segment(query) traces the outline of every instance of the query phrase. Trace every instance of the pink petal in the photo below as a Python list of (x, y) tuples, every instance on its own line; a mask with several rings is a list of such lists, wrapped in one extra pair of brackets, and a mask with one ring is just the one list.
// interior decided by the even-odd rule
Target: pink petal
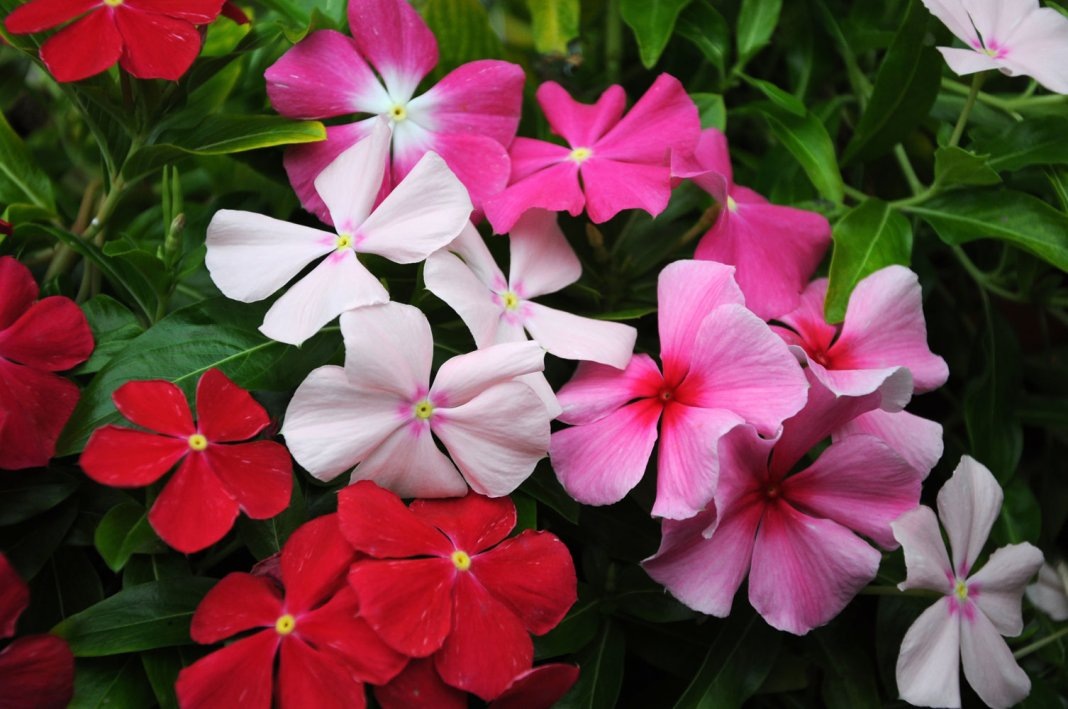
[(884, 410), (891, 412), (900, 411), (910, 400), (914, 386), (910, 371), (904, 367), (890, 367), (875, 369), (834, 369), (825, 366), (813, 358), (808, 358), (806, 367), (822, 385), (839, 397), (864, 397), (875, 393), (879, 399), (879, 406)]
[[(561, 163), (575, 167), (575, 174), (577, 179), (578, 170), (576, 161), (570, 159), (571, 150), (564, 146), (554, 143), (522, 137), (517, 137), (510, 146), (509, 153), (512, 165), (510, 184), (514, 184), (543, 170), (556, 164)], [(582, 208), (581, 203), (573, 214), (580, 212)], [(578, 184), (576, 178), (575, 183), (576, 188)]]
[(502, 314), (501, 307), (494, 300), (492, 291), (461, 258), (448, 250), (443, 249), (427, 257), (423, 272), (424, 281), (427, 289), (443, 301), (457, 313), (471, 332), (477, 348), (495, 345), (499, 322)]
[(952, 33), (967, 44), (978, 41), (978, 36), (967, 8), (961, 0), (923, 0), (923, 3), (931, 13), (946, 25)]
[[(970, 22), (974, 27), (974, 31), (969, 35), (960, 36), (966, 43), (974, 46), (970, 40), (974, 38), (976, 33), (989, 45), (994, 42), (1002, 42), (1016, 34), (1019, 25), (1025, 21), (1025, 17), (1029, 16), (1037, 10), (1038, 4), (1037, 0), (969, 0), (964, 7)], [(951, 31), (957, 32), (952, 26)]]
[(213, 644), (253, 628), (273, 626), (277, 620), (284, 612), (281, 595), (275, 583), (269, 578), (238, 572), (228, 574), (213, 587), (199, 603), (191, 621), (190, 636), (195, 642), (202, 644)]
[(896, 665), (896, 682), (901, 698), (911, 704), (919, 706), (960, 707), (959, 668), (961, 623), (958, 616), (952, 613), (949, 598), (943, 597), (919, 616), (904, 637)]
[(285, 605), (290, 612), (297, 616), (321, 605), (343, 585), (345, 577), (356, 555), (355, 551), (342, 535), (337, 514), (329, 514), (317, 517), (299, 527), (287, 540), (281, 552), (281, 573), (286, 592)]
[(710, 503), (716, 490), (719, 474), (718, 450), (720, 438), (736, 426), (744, 422), (741, 418), (725, 410), (696, 408), (673, 402), (664, 408), (658, 457), (657, 494), (652, 510), (654, 516), (676, 519), (684, 519), (694, 516)]
[(668, 74), (661, 74), (624, 117), (597, 142), (594, 153), (598, 156), (623, 162), (642, 163), (669, 167), (671, 150), (685, 152), (692, 151), (696, 145), (700, 134), (700, 122), (696, 107), (679, 81)]
[(1023, 628), (1021, 613), (1021, 600), (1027, 585), (1042, 565), (1043, 553), (1028, 542), (1010, 545), (997, 549), (979, 571), (968, 580), (969, 589), (974, 587), (978, 592), (975, 596), (975, 602), (1001, 635), (1010, 636), (1019, 635)]
[[(289, 180), (303, 207), (326, 224), (331, 224), (329, 211), (315, 189), (314, 182), (318, 175), (342, 153), (354, 145), (361, 139), (369, 135), (377, 120), (377, 116), (352, 123), (326, 127), (327, 139), (323, 141), (292, 146), (287, 149), (284, 156), (284, 164)], [(383, 188), (388, 191), (388, 184)]]
[(900, 455), (924, 478), (943, 455), (942, 426), (936, 422), (902, 411), (892, 413), (877, 409), (860, 415), (840, 426), (834, 433), (834, 440), (858, 434), (873, 435), (885, 442)]
[(626, 94), (620, 85), (612, 85), (602, 93), (595, 104), (585, 104), (574, 100), (566, 90), (554, 81), (540, 84), (535, 96), (553, 132), (564, 137), (572, 147), (591, 147), (611, 128), (618, 123), (623, 114), (626, 104)]
[(388, 303), (380, 306), (358, 309), (344, 314), (340, 320), (346, 348), (345, 372), (355, 387), (362, 390), (373, 389), (388, 393), (400, 399), (411, 399), (427, 391), (433, 352), (433, 339), (429, 323), (422, 311), (412, 306), (398, 303)]
[(438, 529), (448, 537), (449, 545), (442, 556), (448, 556), (454, 549), (464, 550), (472, 557), (502, 542), (514, 528), (517, 522), (516, 507), (508, 497), (490, 498), (468, 491), (463, 497), (445, 500), (414, 500), (410, 507), (411, 513), (420, 520)]
[(702, 131), (692, 154), (673, 150), (671, 166), (673, 176), (678, 177), (689, 178), (704, 190), (713, 196), (721, 207), (725, 207), (728, 193), (733, 186), (733, 175), (726, 136), (716, 128), (707, 128)]
[(561, 421), (571, 424), (587, 424), (603, 418), (634, 399), (657, 397), (663, 385), (663, 379), (655, 362), (647, 354), (634, 354), (623, 371), (610, 366), (588, 362), (580, 362), (574, 377), (556, 393), (564, 412), (560, 417)]
[[(484, 135), (461, 133), (435, 133), (428, 134), (426, 143), (419, 148), (420, 154), (430, 151), (437, 153), (466, 189), (474, 208), (481, 209), (486, 201), (506, 188), (511, 171), (511, 164), (507, 149), (500, 143)], [(395, 170), (395, 179), (407, 174), (406, 170), (399, 176)]]
[(283, 639), (279, 658), (276, 697), (279, 706), (306, 706), (318, 709), (364, 709), (366, 705), (365, 689), (353, 668), (342, 662), (333, 654), (314, 647), (300, 639), (292, 636)]
[(585, 191), (587, 212), (590, 220), (596, 223), (606, 222), (620, 212), (627, 209), (641, 209), (656, 217), (666, 208), (671, 192), (671, 171), (667, 166), (624, 162), (594, 155), (583, 163), (580, 170)]
[(463, 495), (468, 489), (467, 483), (447, 456), (441, 452), (435, 443), (429, 427), (425, 423), (402, 426), (390, 434), (381, 444), (368, 454), (352, 472), (351, 481), (371, 480), (402, 497), (452, 497)]
[(315, 190), (326, 205), (330, 213), (331, 221), (339, 234), (347, 234), (358, 239), (356, 233), (370, 213), (381, 186), (389, 157), (391, 134), (388, 122), (379, 116), (372, 124), (370, 134), (345, 150), (314, 179)]
[(907, 571), (907, 579), (898, 585), (900, 590), (915, 589), (927, 589), (943, 593), (950, 593), (953, 589), (954, 575), (935, 514), (929, 507), (921, 506), (915, 509), (907, 512), (890, 524), (895, 538), (901, 545), (904, 554)]
[(391, 558), (428, 555), (447, 556), (454, 550), (448, 539), (437, 529), (403, 504), (397, 495), (369, 481), (358, 481), (338, 492), (338, 509), (340, 528), (345, 537), (356, 550), (377, 558)]
[(529, 155), (539, 149), (527, 147), (541, 142), (521, 138), (517, 138), (510, 151), (513, 167), (512, 182), (506, 189), (482, 205), (495, 233), (509, 233), (524, 213), (535, 208), (556, 212), (567, 210), (573, 217), (582, 212), (585, 204), (585, 197), (579, 185), (579, 164), (566, 158), (567, 150), (558, 146), (544, 142), (545, 149), (539, 152), (551, 154), (540, 163), (540, 169), (532, 170), (525, 176), (520, 177), (517, 162), (524, 150)]
[(465, 63), (452, 71), (425, 93), (408, 103), (409, 116), (418, 119), (425, 114), (431, 129), (436, 133), (445, 135), (463, 133), (487, 137), (507, 148), (515, 136), (520, 116), (525, 73), (519, 65), (508, 62), (487, 59)]
[(438, 48), (434, 36), (415, 10), (406, 0), (363, 0), (349, 5), (349, 26), (362, 55), (372, 64), (382, 78), (392, 97), (399, 102), (406, 102), (412, 95), (418, 84), (438, 63)]
[(226, 489), (210, 469), (202, 456), (189, 456), (166, 484), (149, 511), (148, 518), (151, 525), (163, 541), (176, 550), (186, 554), (198, 552), (219, 541), (229, 532), (239, 512), (239, 507)]
[(999, 69), (999, 62), (993, 58), (973, 49), (967, 49), (943, 47), (937, 47), (948, 65), (953, 72), (961, 76), (965, 76), (983, 71)]
[(529, 210), (516, 224), (510, 234), (510, 267), (508, 283), (522, 298), (531, 298), (558, 291), (578, 280), (582, 271), (581, 263), (559, 226), (556, 213), (541, 210)]
[(1040, 569), (1037, 582), (1026, 587), (1026, 596), (1034, 606), (1049, 615), (1051, 619), (1058, 622), (1068, 618), (1068, 591), (1066, 591), (1066, 585), (1057, 568), (1045, 562)]
[(516, 378), (516, 381), (526, 384), (532, 389), (542, 402), (546, 409), (550, 419), (556, 419), (562, 412), (562, 408), (550, 384), (542, 373), (534, 373), (525, 375)]
[(239, 706), (251, 709), (270, 709), (272, 696), (272, 680), (274, 661), (281, 636), (270, 629), (255, 634), (226, 646), (200, 659), (180, 672), (175, 688), (181, 707), (230, 707)]
[(550, 353), (560, 358), (593, 361), (621, 369), (626, 367), (632, 356), (637, 333), (634, 328), (625, 324), (582, 317), (534, 303), (528, 303), (529, 313), (524, 324), (532, 338)]
[(525, 342), (503, 343), (453, 357), (440, 366), (431, 389), (431, 396), (436, 406), (452, 408), (464, 405), (492, 387), (509, 382), (522, 374), (544, 371), (544, 352), (536, 343)]
[(988, 469), (976, 460), (964, 455), (950, 478), (939, 492), (937, 500), (939, 516), (949, 538), (954, 568), (957, 575), (963, 578), (968, 576), (989, 535), (991, 529), (999, 514), (1003, 499), (1002, 490)]
[(458, 255), (483, 285), (490, 288), (507, 286), (507, 281), (501, 269), (487, 247), (486, 242), (473, 224), (468, 222), (458, 236), (447, 246), (447, 250)]
[(838, 332), (838, 328), (827, 323), (824, 317), (824, 304), (829, 280), (822, 278), (809, 283), (802, 293), (796, 309), (790, 312), (778, 315), (774, 318), (790, 327), (795, 337), (786, 340), (792, 344), (797, 344), (803, 348), (809, 359), (820, 359), (830, 348)]
[(1031, 689), (1031, 682), (1026, 672), (1018, 665), (1005, 641), (999, 636), (998, 631), (982, 612), (960, 621), (960, 653), (965, 677), (984, 703), (993, 709), (1004, 709), (1015, 705), (1027, 697)]
[(270, 424), (270, 418), (264, 408), (245, 390), (239, 387), (220, 370), (213, 368), (205, 372), (198, 381), (196, 395), (198, 420), (197, 429), (212, 442), (234, 442), (250, 439)]
[(1062, 94), (1068, 93), (1068, 73), (1065, 62), (1068, 57), (1068, 23), (1062, 15), (1052, 8), (1036, 8), (1032, 2), (1027, 9), (1006, 6), (1002, 10), (1007, 26), (1013, 21), (1018, 21), (1006, 36), (995, 38), (1001, 40), (1001, 45), (1007, 48), (1007, 54), (998, 59), (999, 68), (1013, 75), (1020, 74), (1031, 76), (1050, 91)]

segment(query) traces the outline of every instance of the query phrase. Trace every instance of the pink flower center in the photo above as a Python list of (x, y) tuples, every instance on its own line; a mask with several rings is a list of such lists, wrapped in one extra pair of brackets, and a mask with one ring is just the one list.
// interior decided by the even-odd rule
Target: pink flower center
[(658, 393), (657, 397), (661, 402), (665, 403), (672, 401), (674, 397), (675, 393), (673, 388), (667, 387), (662, 387)]
[(781, 496), (782, 492), (780, 484), (773, 482), (767, 484), (764, 488), (765, 497), (769, 500), (776, 500)]

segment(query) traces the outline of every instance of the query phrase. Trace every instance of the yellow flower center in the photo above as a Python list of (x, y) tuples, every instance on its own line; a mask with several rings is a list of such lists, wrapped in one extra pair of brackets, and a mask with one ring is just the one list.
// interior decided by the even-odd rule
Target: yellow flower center
[(570, 153), (569, 158), (577, 163), (581, 163), (592, 156), (592, 149), (584, 147), (580, 147), (575, 149)]
[(428, 400), (423, 400), (415, 405), (413, 412), (416, 418), (422, 420), (426, 420), (430, 418), (434, 411), (434, 407)]
[(277, 633), (281, 635), (287, 635), (293, 632), (296, 626), (296, 621), (293, 615), (289, 614), (285, 614), (277, 619), (275, 627)]
[(966, 601), (969, 594), (967, 585), (964, 581), (958, 580), (955, 585), (954, 594), (958, 597), (960, 601)]
[(197, 433), (192, 435), (188, 439), (189, 448), (195, 451), (204, 451), (208, 446), (208, 440), (201, 434)]
[(123, 4), (124, 0), (104, 0), (104, 4), (110, 7), (116, 7)]
[(346, 233), (338, 234), (336, 241), (336, 249), (340, 251), (351, 248), (353, 243), (353, 235)]
[(738, 204), (734, 198), (728, 195), (727, 200), (727, 209), (731, 212), (736, 212), (738, 208)]
[(508, 291), (500, 295), (501, 296), (504, 308), (509, 311), (514, 311), (518, 309), (520, 304), (520, 299), (516, 293), (512, 291)]
[(406, 107), (398, 104), (393, 106), (390, 110), (389, 113), (390, 118), (395, 122), (400, 122), (406, 120), (407, 116), (407, 112)]
[(452, 552), (451, 559), (458, 571), (469, 571), (471, 564), (471, 558), (466, 552), (459, 550)]

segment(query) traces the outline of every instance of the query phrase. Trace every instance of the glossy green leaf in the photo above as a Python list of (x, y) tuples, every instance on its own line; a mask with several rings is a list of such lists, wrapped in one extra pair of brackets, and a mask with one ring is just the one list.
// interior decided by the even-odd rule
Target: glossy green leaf
[(1002, 316), (992, 310), (986, 326), (979, 334), (980, 341), (976, 343), (981, 367), (976, 367), (965, 391), (963, 403), (965, 424), (970, 444), (969, 453), (989, 468), (1003, 486), (1013, 477), (1021, 456), (1023, 445), (1022, 429), (1014, 412), (1021, 385), (1020, 353), (1019, 344), (1011, 328)]
[(823, 197), (835, 203), (840, 203), (844, 196), (844, 187), (835, 152), (834, 145), (823, 123), (812, 113), (799, 117), (776, 107), (769, 106), (763, 114), (773, 132), (801, 165), (809, 179)]
[(1004, 501), (992, 533), (992, 537), (996, 545), (1015, 544), (1024, 542), (1038, 543), (1042, 528), (1042, 517), (1040, 505), (1028, 482), (1016, 477), (1009, 484), (1004, 486)]
[(770, 82), (741, 74), (742, 79), (748, 84), (758, 90), (778, 107), (800, 118), (804, 118), (806, 114), (806, 108), (800, 99)]
[(237, 522), (238, 535), (254, 556), (261, 560), (281, 551), (288, 537), (302, 524), (309, 519), (303, 495), (299, 483), (294, 481), (293, 489), (290, 502), (286, 509), (274, 517), (264, 520), (255, 520), (242, 515)]
[(738, 17), (736, 40), (739, 65), (743, 65), (763, 48), (768, 45), (778, 23), (782, 7), (782, 0), (743, 0)]
[(1064, 140), (1068, 132), (1068, 118), (1061, 116), (1048, 116), (1017, 122), (1006, 131), (992, 132), (979, 132), (971, 147), (978, 153), (990, 155), (989, 165), (996, 170), (1012, 171), (1033, 165), (1068, 164), (1068, 141)]
[(713, 127), (721, 131), (726, 130), (726, 109), (722, 95), (709, 93), (696, 93), (690, 95), (698, 108), (702, 129)]
[(147, 707), (153, 704), (154, 696), (137, 655), (130, 654), (122, 657), (81, 660), (76, 666), (74, 696), (68, 709), (102, 709), (112, 707)]
[(74, 372), (78, 374), (87, 374), (97, 372), (132, 340), (143, 332), (143, 328), (137, 318), (126, 306), (107, 295), (101, 294), (92, 298), (82, 306), (93, 335), (95, 345), (91, 357)]
[(538, 52), (545, 54), (566, 54), (568, 50), (568, 43), (579, 35), (579, 0), (525, 0), (531, 16), (535, 48)]
[(821, 694), (826, 709), (880, 709), (882, 704), (875, 678), (875, 666), (862, 638), (851, 632), (851, 627), (840, 620), (828, 626), (816, 630), (810, 636), (817, 661), (823, 670)]
[(0, 526), (17, 524), (58, 505), (68, 498), (78, 488), (81, 481), (70, 474), (58, 471), (25, 470), (27, 471), (5, 471), (0, 477)]
[(161, 542), (148, 521), (145, 508), (136, 503), (120, 504), (112, 509), (103, 517), (95, 532), (94, 544), (107, 565), (114, 571), (120, 571), (134, 553), (155, 553), (167, 551), (166, 545)]
[(47, 175), (42, 172), (22, 141), (12, 128), (5, 117), (0, 112), (0, 204), (28, 203), (54, 214), (56, 207), (52, 185)]
[(437, 38), (440, 54), (440, 61), (436, 71), (439, 76), (464, 63), (474, 60), (499, 57), (502, 51), (500, 41), (491, 26), (485, 6), (478, 0), (426, 0), (421, 10), (428, 26)]
[(582, 669), (579, 679), (570, 692), (555, 705), (556, 709), (612, 709), (616, 707), (622, 685), (625, 653), (625, 635), (615, 623), (610, 621), (605, 623), (600, 633), (592, 644), (576, 656), (577, 662)]
[(723, 72), (726, 66), (727, 57), (730, 47), (730, 29), (728, 23), (709, 0), (693, 0), (679, 16), (676, 23), (676, 33), (690, 41), (701, 51), (705, 58)]
[(619, 9), (622, 19), (634, 32), (639, 48), (642, 63), (647, 68), (651, 68), (657, 63), (671, 36), (678, 16), (692, 0), (619, 0)]
[(981, 156), (955, 146), (938, 148), (935, 152), (935, 184), (940, 187), (969, 186), (988, 186), (1000, 183), (1001, 179), (997, 172), (989, 166), (987, 156)]
[(578, 599), (561, 622), (546, 634), (533, 638), (536, 659), (546, 659), (575, 653), (588, 645), (595, 637), (602, 624), (601, 602), (587, 584), (578, 583)]

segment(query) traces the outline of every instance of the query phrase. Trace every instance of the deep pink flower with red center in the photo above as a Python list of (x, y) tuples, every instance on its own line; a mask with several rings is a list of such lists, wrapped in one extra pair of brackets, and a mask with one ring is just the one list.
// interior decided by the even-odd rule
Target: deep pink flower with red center
[(38, 287), (29, 270), (12, 257), (0, 257), (0, 469), (16, 469), (44, 466), (54, 454), (57, 439), (75, 407), (79, 396), (78, 386), (54, 373), (72, 368), (89, 357), (94, 345), (91, 331), (82, 310), (70, 299), (57, 295), (37, 301)]
[(224, 577), (202, 600), (192, 618), (190, 637), (200, 644), (216, 643), (248, 630), (258, 631), (234, 642), (183, 669), (175, 686), (180, 704), (185, 709), (231, 709), (235, 707), (266, 709), (273, 704), (280, 707), (359, 708), (366, 706), (364, 683), (384, 684), (394, 677), (405, 665), (407, 658), (386, 646), (365, 621), (354, 591), (345, 583), (345, 575), (356, 554), (339, 532), (336, 513), (314, 519), (296, 530), (283, 547), (279, 562), (282, 588), (269, 577), (235, 572)]
[[(437, 672), (432, 658), (412, 660), (399, 675), (386, 685), (374, 689), (375, 698), (384, 709), (468, 709), (468, 694), (446, 684)], [(488, 705), (488, 709), (549, 709), (569, 691), (579, 677), (578, 666), (562, 663), (551, 663), (529, 669), (516, 676), (508, 687)]]
[(224, 0), (40, 0), (32, 0), (11, 13), (5, 20), (6, 30), (13, 34), (35, 33), (66, 25), (41, 45), (40, 57), (58, 82), (79, 81), (104, 71), (117, 62), (130, 74), (138, 78), (177, 80), (187, 71), (199, 53), (202, 40), (197, 26), (213, 22), (223, 8)]
[(79, 463), (92, 480), (115, 487), (140, 487), (154, 483), (181, 460), (181, 464), (150, 509), (148, 520), (161, 538), (173, 548), (186, 553), (197, 552), (220, 540), (232, 527), (240, 509), (253, 519), (267, 519), (280, 513), (289, 503), (292, 487), (292, 463), (285, 446), (271, 440), (243, 442), (264, 430), (271, 421), (265, 410), (245, 390), (238, 387), (218, 369), (205, 371), (196, 388), (198, 419), (195, 424), (184, 394), (174, 383), (158, 380), (128, 382), (112, 393), (116, 407), (128, 419), (148, 432), (108, 424), (92, 433)]
[(354, 562), (348, 579), (358, 598), (360, 613), (388, 645), (410, 657), (432, 657), (434, 667), (444, 683), (490, 701), (505, 691), (519, 674), (532, 668), (533, 646), (529, 633), (543, 635), (560, 622), (577, 597), (575, 569), (568, 548), (553, 534), (528, 530), (506, 540), (516, 523), (515, 507), (508, 498), (490, 499), (471, 492), (463, 498), (444, 500), (416, 500), (407, 509), (398, 496), (368, 481), (360, 481), (339, 492), (339, 513), (342, 533), (356, 549), (369, 557)]
[[(0, 652), (0, 705), (7, 709), (61, 709), (67, 706), (73, 696), (74, 659), (66, 641), (51, 635), (35, 635), (16, 639)], [(29, 589), (4, 555), (0, 553), (0, 640), (14, 636), (18, 618), (29, 604)]]

